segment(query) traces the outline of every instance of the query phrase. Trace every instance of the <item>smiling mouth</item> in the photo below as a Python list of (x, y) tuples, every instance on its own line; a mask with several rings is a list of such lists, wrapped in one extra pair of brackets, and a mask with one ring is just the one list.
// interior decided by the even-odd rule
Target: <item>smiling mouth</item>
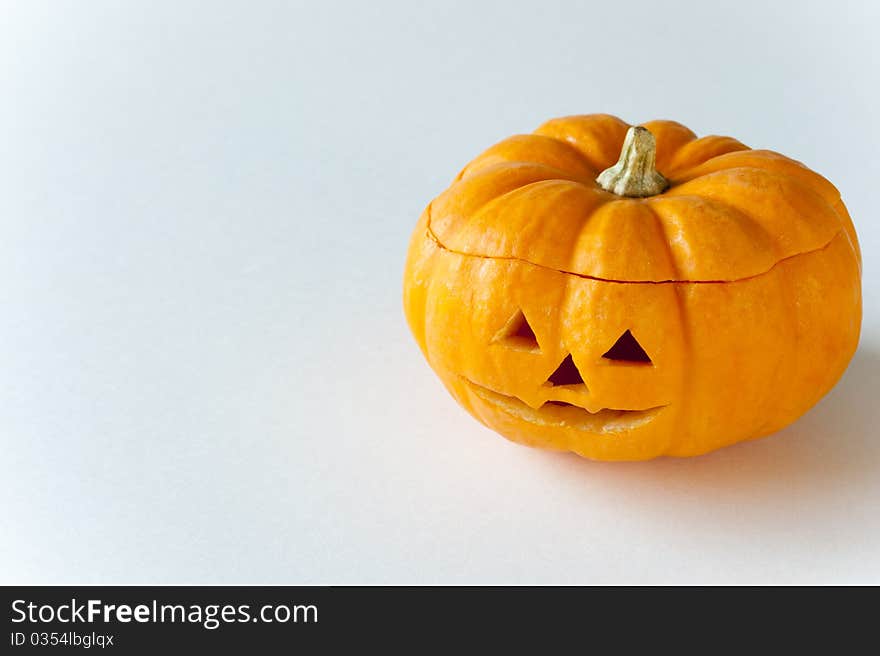
[(481, 399), (509, 415), (536, 425), (559, 427), (568, 427), (595, 433), (616, 433), (630, 430), (645, 425), (654, 419), (666, 406), (659, 406), (643, 410), (603, 409), (593, 412), (569, 403), (551, 400), (547, 401), (537, 408), (533, 408), (514, 396), (504, 395), (477, 384), (467, 378), (463, 378), (468, 387)]

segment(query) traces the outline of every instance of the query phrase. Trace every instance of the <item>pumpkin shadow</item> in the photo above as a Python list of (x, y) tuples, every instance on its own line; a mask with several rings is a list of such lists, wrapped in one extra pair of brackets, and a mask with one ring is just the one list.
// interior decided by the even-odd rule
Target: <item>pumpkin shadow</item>
[(781, 529), (786, 514), (796, 509), (807, 511), (812, 521), (831, 520), (839, 526), (841, 516), (871, 512), (868, 507), (880, 486), (880, 401), (876, 395), (880, 385), (880, 352), (867, 347), (858, 351), (845, 374), (832, 391), (797, 422), (776, 434), (693, 458), (664, 458), (640, 463), (594, 463), (570, 455), (548, 454), (552, 467), (570, 482), (575, 475), (588, 481), (590, 497), (610, 495), (607, 499), (625, 499), (627, 509), (651, 517), (662, 507), (666, 518), (677, 509), (676, 521), (705, 521), (709, 512), (713, 522), (741, 526), (747, 521), (772, 531)]

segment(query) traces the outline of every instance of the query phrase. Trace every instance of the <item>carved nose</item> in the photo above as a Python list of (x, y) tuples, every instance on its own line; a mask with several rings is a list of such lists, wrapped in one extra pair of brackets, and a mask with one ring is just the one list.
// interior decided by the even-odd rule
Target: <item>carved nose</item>
[(547, 382), (553, 386), (574, 385), (585, 384), (583, 379), (572, 358), (570, 353), (549, 377)]
[(632, 334), (630, 330), (626, 330), (615, 343), (602, 357), (606, 359), (633, 363), (652, 364), (651, 359)]

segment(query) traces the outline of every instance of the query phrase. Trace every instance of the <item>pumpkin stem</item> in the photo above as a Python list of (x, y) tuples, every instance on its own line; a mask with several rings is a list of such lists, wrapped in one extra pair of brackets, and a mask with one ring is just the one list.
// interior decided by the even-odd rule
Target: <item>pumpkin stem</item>
[(668, 182), (655, 168), (656, 144), (655, 139), (651, 132), (644, 127), (634, 126), (627, 131), (618, 163), (601, 172), (596, 181), (603, 189), (617, 195), (629, 197), (646, 197), (661, 193), (668, 187)]

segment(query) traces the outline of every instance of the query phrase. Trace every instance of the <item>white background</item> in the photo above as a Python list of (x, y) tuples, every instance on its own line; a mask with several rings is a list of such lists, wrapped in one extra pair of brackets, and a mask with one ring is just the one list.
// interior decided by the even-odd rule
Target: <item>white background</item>
[[(0, 4), (0, 581), (7, 583), (489, 583), (880, 582), (880, 273), (878, 91), (877, 3), (867, 2), (451, 2), (27, 2)], [(551, 116), (611, 112), (633, 123), (659, 117), (680, 120), (700, 134), (721, 133), (798, 158), (836, 183), (852, 212), (865, 254), (862, 345), (841, 383), (807, 416), (777, 436), (694, 459), (603, 465), (512, 445), (476, 423), (454, 404), (425, 364), (402, 318), (401, 279), (407, 241), (420, 212), (470, 158), (507, 135), (529, 131)]]

